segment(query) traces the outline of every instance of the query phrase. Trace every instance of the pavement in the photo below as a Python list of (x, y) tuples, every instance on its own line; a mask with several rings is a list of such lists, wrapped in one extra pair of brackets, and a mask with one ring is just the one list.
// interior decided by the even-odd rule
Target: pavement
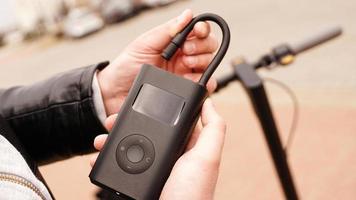
[[(145, 31), (177, 15), (186, 8), (190, 8), (196, 13), (213, 12), (223, 16), (230, 25), (232, 36), (230, 48), (215, 76), (220, 76), (231, 71), (230, 62), (234, 57), (242, 55), (248, 60), (252, 61), (275, 45), (285, 42), (295, 42), (325, 26), (340, 25), (344, 31), (342, 36), (328, 43), (300, 55), (292, 65), (271, 70), (260, 70), (260, 76), (279, 80), (288, 85), (298, 98), (299, 106), (299, 116), (294, 139), (287, 151), (288, 159), (301, 199), (355, 199), (356, 195), (356, 42), (356, 1), (346, 0), (342, 1), (332, 0), (303, 0), (299, 1), (283, 0), (218, 1), (206, 0), (183, 0), (165, 7), (146, 11), (135, 17), (118, 24), (110, 26), (95, 34), (79, 40), (58, 40), (48, 37), (16, 46), (0, 48), (0, 86), (5, 87), (24, 84), (30, 84), (59, 72), (105, 60), (113, 60), (128, 43)], [(220, 113), (226, 120), (228, 127), (218, 183), (214, 199), (251, 199), (255, 200), (274, 199), (284, 199), (262, 132), (245, 92), (239, 83), (236, 82), (212, 97)], [(94, 193), (98, 189), (89, 182), (89, 156), (81, 156), (64, 161), (54, 163), (40, 168), (57, 199), (94, 199)], [(283, 141), (286, 142), (292, 119), (293, 104), (289, 96), (277, 86), (267, 82), (266, 87)]]

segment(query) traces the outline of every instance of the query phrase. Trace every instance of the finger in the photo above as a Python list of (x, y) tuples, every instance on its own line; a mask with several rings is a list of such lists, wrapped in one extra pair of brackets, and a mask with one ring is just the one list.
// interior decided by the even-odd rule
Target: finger
[[(207, 89), (210, 95), (211, 94), (212, 94), (215, 90), (217, 87), (217, 82), (215, 78), (213, 77), (211, 77), (208, 82), (207, 85)], [(184, 77), (188, 79), (193, 81), (194, 82), (198, 82), (200, 79), (202, 75), (201, 73), (187, 73), (189, 74), (185, 74)]]
[(107, 134), (103, 134), (101, 135), (97, 135), (99, 136), (95, 137), (94, 141), (94, 145), (95, 149), (99, 150), (100, 151), (103, 147), (107, 138), (108, 135)]
[(193, 132), (190, 138), (185, 151), (188, 151), (193, 148), (196, 142), (199, 137), (202, 127), (202, 125), (200, 121), (199, 120), (195, 127)]
[(110, 115), (105, 121), (105, 124), (104, 124), (107, 130), (110, 131), (111, 131), (113, 126), (114, 126), (117, 116), (117, 114), (112, 114), (114, 115)]
[(197, 22), (194, 26), (193, 30), (192, 30), (188, 36), (188, 38), (194, 38), (192, 37), (200, 38), (200, 39), (208, 37), (211, 31), (211, 28), (209, 23), (207, 22)]
[(192, 11), (188, 9), (184, 11), (183, 11), (179, 16), (157, 27), (152, 29), (139, 37), (136, 41), (137, 42), (142, 42), (149, 45), (149, 48), (159, 52), (166, 47), (174, 36), (179, 32), (192, 20), (193, 16)]
[(184, 44), (182, 50), (185, 55), (194, 55), (201, 54), (212, 53), (216, 51), (218, 47), (218, 43), (217, 39), (214, 34), (210, 34), (209, 36), (203, 39), (193, 38), (195, 39), (187, 40)]
[(210, 94), (211, 94), (216, 90), (217, 86), (217, 82), (215, 78), (213, 77), (211, 77), (208, 82), (207, 85), (207, 89), (209, 93)]
[(178, 33), (192, 20), (193, 16), (193, 14), (191, 10), (189, 9), (185, 9), (180, 15), (174, 19), (170, 21), (165, 25), (168, 27), (162, 27), (165, 28), (169, 28), (170, 38), (171, 39)]
[(216, 111), (210, 99), (207, 99), (204, 104), (202, 110), (202, 120), (203, 128), (195, 145), (193, 149), (201, 155), (208, 155), (210, 159), (214, 162), (219, 162), (221, 157), (222, 149), (224, 142), (226, 127), (224, 120), (221, 117)]
[(207, 68), (207, 67), (210, 63), (214, 56), (214, 54), (210, 53), (206, 54), (201, 54), (199, 55), (185, 56), (185, 54), (182, 58), (183, 64), (187, 67), (193, 69), (203, 69)]
[(99, 154), (96, 154), (90, 157), (90, 161), (88, 162), (90, 162), (90, 166), (93, 167), (97, 159), (98, 155)]

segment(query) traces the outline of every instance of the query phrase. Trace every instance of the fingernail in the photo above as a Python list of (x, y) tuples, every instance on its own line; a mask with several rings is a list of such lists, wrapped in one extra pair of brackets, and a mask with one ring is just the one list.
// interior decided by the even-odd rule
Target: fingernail
[(197, 62), (197, 59), (194, 57), (186, 57), (186, 59), (185, 59), (187, 64), (190, 66), (195, 66)]
[(194, 43), (186, 43), (185, 47), (186, 49), (186, 53), (191, 54), (195, 52), (196, 47)]

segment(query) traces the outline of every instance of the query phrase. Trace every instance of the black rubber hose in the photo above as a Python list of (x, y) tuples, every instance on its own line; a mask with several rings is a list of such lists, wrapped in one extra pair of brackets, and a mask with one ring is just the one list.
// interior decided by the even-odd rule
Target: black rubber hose
[(196, 16), (198, 17), (193, 18), (191, 22), (179, 33), (171, 40), (171, 42), (162, 53), (162, 57), (168, 61), (180, 47), (181, 47), (189, 33), (193, 30), (195, 24), (200, 21), (212, 21), (219, 25), (222, 31), (222, 42), (219, 49), (217, 53), (211, 62), (206, 69), (199, 81), (199, 84), (205, 86), (212, 75), (224, 57), (229, 46), (230, 40), (230, 31), (228, 26), (224, 19), (219, 16), (215, 14), (210, 13), (207, 13)]

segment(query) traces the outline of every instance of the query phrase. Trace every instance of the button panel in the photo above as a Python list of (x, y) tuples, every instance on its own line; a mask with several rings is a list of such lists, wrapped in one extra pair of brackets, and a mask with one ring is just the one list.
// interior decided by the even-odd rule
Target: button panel
[(116, 158), (117, 162), (121, 169), (127, 172), (132, 174), (136, 174), (141, 173), (147, 170), (152, 164), (155, 156), (154, 147), (151, 141), (146, 137), (142, 135), (137, 134), (133, 134), (128, 136), (121, 140), (117, 148), (116, 153)]

